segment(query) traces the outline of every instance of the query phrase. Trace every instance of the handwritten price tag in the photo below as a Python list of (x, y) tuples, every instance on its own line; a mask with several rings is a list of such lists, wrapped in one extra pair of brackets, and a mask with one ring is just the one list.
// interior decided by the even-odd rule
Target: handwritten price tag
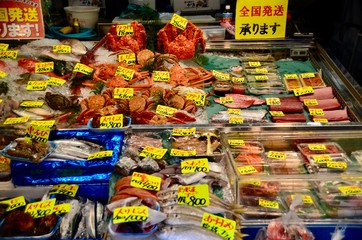
[(131, 69), (120, 66), (118, 66), (116, 70), (115, 76), (121, 76), (126, 80), (128, 81), (133, 79), (133, 77), (135, 73), (135, 71)]
[(332, 159), (330, 155), (312, 155), (312, 159), (317, 163), (325, 163), (331, 161), (332, 161)]
[(258, 173), (258, 172), (255, 168), (254, 166), (249, 165), (247, 166), (241, 166), (237, 168), (238, 172), (243, 175), (245, 175), (253, 173)]
[(134, 30), (132, 25), (130, 24), (123, 24), (119, 25), (116, 25), (116, 29), (117, 35), (118, 36), (133, 35), (134, 34)]
[(51, 86), (63, 86), (66, 82), (66, 80), (60, 78), (50, 77), (49, 78), (47, 81), (48, 85)]
[(267, 81), (269, 79), (267, 75), (256, 75), (255, 78), (256, 81)]
[(228, 139), (228, 144), (231, 146), (245, 146), (245, 144), (244, 140), (240, 139)]
[(98, 159), (102, 158), (111, 157), (113, 155), (113, 151), (111, 150), (107, 150), (105, 151), (101, 151), (94, 153), (90, 154), (87, 159), (88, 160)]
[(114, 98), (117, 99), (131, 99), (134, 95), (134, 89), (132, 88), (115, 88), (114, 91)]
[(249, 67), (260, 67), (261, 65), (261, 63), (257, 61), (258, 62), (254, 62), (250, 61), (248, 63)]
[(314, 118), (313, 121), (315, 122), (324, 123), (328, 123), (328, 119), (326, 118)]
[(129, 65), (133, 65), (136, 64), (136, 57), (135, 53), (130, 53), (128, 54), (122, 54), (118, 55), (118, 61), (120, 62), (124, 62)]
[(215, 215), (205, 212), (202, 219), (201, 223), (201, 227), (202, 227), (214, 232), (220, 236), (225, 239), (231, 240), (235, 239), (234, 238), (236, 227), (236, 221), (232, 220)]
[(269, 111), (270, 115), (273, 116), (285, 116), (283, 112), (281, 111)]
[(5, 120), (3, 124), (6, 125), (12, 125), (16, 124), (25, 123), (29, 120), (29, 116), (25, 116), (27, 117), (22, 117), (8, 118)]
[(72, 49), (72, 47), (68, 45), (54, 45), (53, 48), (53, 53), (60, 54), (67, 54), (71, 53)]
[(55, 120), (50, 120), (46, 121), (32, 121), (29, 126), (27, 126), (24, 138), (29, 140), (32, 139), (33, 139), (40, 142), (44, 142), (44, 143), (48, 141), (49, 136), (51, 129), (55, 122)]
[(11, 211), (15, 209), (26, 205), (26, 202), (24, 196), (19, 196), (14, 198), (2, 201), (0, 201), (0, 204), (3, 204), (8, 205), (8, 206), (5, 211)]
[(188, 136), (196, 134), (196, 127), (191, 127), (193, 128), (173, 128), (172, 131), (172, 136)]
[(77, 62), (74, 68), (73, 67), (73, 72), (77, 72), (82, 73), (86, 75), (91, 75), (93, 73), (94, 69), (84, 64), (78, 63)]
[(338, 162), (334, 161), (331, 161), (327, 162), (327, 168), (338, 169), (347, 169), (347, 167), (348, 167), (346, 162)]
[(153, 71), (153, 79), (154, 81), (165, 82), (169, 82), (170, 78), (170, 73), (167, 71)]
[(44, 102), (42, 101), (24, 101), (20, 103), (20, 106), (23, 107), (35, 108), (39, 108), (43, 106)]
[(7, 50), (9, 46), (9, 44), (1, 43), (0, 44), (0, 51), (7, 51)]
[(46, 81), (28, 81), (26, 88), (27, 91), (42, 91), (46, 90), (48, 82)]
[(114, 224), (118, 224), (126, 222), (143, 222), (148, 220), (149, 216), (148, 207), (146, 206), (132, 206), (128, 207), (125, 207), (117, 208), (113, 211), (113, 215), (112, 220)]
[(177, 109), (175, 108), (170, 107), (158, 104), (156, 110), (156, 114), (159, 114), (164, 116), (168, 116), (170, 117), (174, 115), (177, 111)]
[(284, 74), (284, 78), (287, 79), (298, 79), (298, 75), (296, 74)]
[(260, 198), (259, 199), (259, 206), (261, 206), (267, 208), (279, 209), (279, 203), (276, 201), (272, 201)]
[(262, 74), (268, 73), (268, 69), (264, 68), (255, 68), (255, 72), (258, 73), (264, 73)]
[(201, 184), (197, 185), (185, 186), (178, 187), (178, 192), (177, 201), (179, 205), (188, 205), (198, 207), (204, 206), (208, 206), (210, 204), (209, 193), (209, 186), (206, 184)]
[(294, 94), (295, 96), (299, 96), (309, 94), (314, 93), (314, 91), (312, 87), (308, 86), (309, 87), (304, 87), (293, 89)]
[(323, 109), (309, 109), (309, 112), (311, 116), (324, 116), (324, 112)]
[(150, 157), (154, 159), (162, 159), (165, 154), (167, 151), (167, 149), (160, 148), (156, 148), (151, 146), (146, 146), (141, 152), (139, 155), (139, 156), (144, 157)]
[(0, 70), (0, 78), (4, 78), (9, 75), (7, 74), (9, 73), (4, 72)]
[(229, 120), (229, 124), (243, 124), (244, 122), (244, 118), (242, 117), (234, 116), (230, 116)]
[(0, 59), (9, 59), (16, 60), (18, 55), (18, 51), (16, 50), (12, 50), (8, 51), (0, 51)]
[(327, 149), (326, 146), (327, 145), (321, 144), (309, 144), (307, 145), (310, 150), (315, 151), (322, 151)]
[(53, 211), (56, 215), (60, 215), (65, 213), (69, 213), (71, 210), (71, 204), (69, 203), (62, 203), (64, 204), (55, 205), (53, 209)]
[(69, 185), (67, 184), (57, 184), (59, 185), (54, 185), (49, 192), (49, 194), (56, 194), (65, 195), (73, 197), (75, 197), (77, 192), (79, 188), (79, 186), (74, 184)]
[(281, 105), (281, 103), (280, 98), (266, 98), (266, 101), (267, 105)]
[(233, 98), (231, 96), (229, 97), (221, 97), (219, 98), (220, 102), (220, 104), (225, 104), (232, 103), (233, 102)]
[(104, 116), (100, 117), (100, 128), (104, 129), (111, 128), (122, 128), (123, 126), (123, 114), (118, 114), (114, 115)]
[(37, 62), (39, 63), (35, 63), (35, 72), (37, 73), (52, 72), (54, 69), (54, 62)]
[(303, 73), (299, 75), (302, 77), (300, 78), (314, 78), (315, 76), (315, 74), (313, 73)]
[(361, 195), (362, 193), (362, 189), (360, 187), (356, 186), (342, 186), (337, 188), (345, 195)]
[(139, 188), (150, 190), (159, 191), (161, 186), (161, 181), (163, 180), (159, 177), (146, 174), (142, 173), (134, 172), (132, 175), (131, 181), (130, 185), (134, 187)]
[(208, 159), (206, 158), (199, 158), (201, 159), (197, 159), (185, 160), (181, 162), (181, 171), (184, 175), (186, 173), (203, 172), (209, 172), (209, 168)]
[(305, 106), (314, 106), (318, 105), (318, 103), (317, 99), (304, 99), (303, 102)]
[(206, 99), (206, 95), (205, 94), (201, 94), (197, 93), (188, 92), (186, 96), (186, 100), (190, 100), (194, 101), (197, 106), (204, 106), (205, 104)]
[(186, 157), (192, 156), (196, 156), (196, 150), (189, 150), (191, 151), (183, 150), (175, 149), (171, 149), (170, 156)]
[(269, 151), (267, 155), (268, 158), (272, 158), (281, 160), (285, 160), (286, 158), (286, 153), (274, 151)]
[(53, 211), (55, 204), (56, 200), (55, 198), (47, 200), (38, 202), (30, 203), (26, 205), (25, 213), (29, 213), (31, 214), (33, 218), (40, 218), (50, 214), (54, 212)]
[(227, 111), (228, 114), (237, 115), (241, 115), (241, 109), (236, 109), (228, 108)]
[(188, 23), (188, 20), (185, 18), (184, 18), (177, 14), (173, 14), (172, 18), (171, 19), (170, 24), (182, 30), (185, 30)]
[(222, 80), (229, 80), (230, 78), (230, 74), (221, 72), (220, 71), (212, 70), (212, 75), (216, 78)]
[[(300, 196), (302, 198), (302, 202), (305, 204), (313, 204), (313, 200), (311, 196), (307, 195), (297, 195)], [(296, 195), (292, 194), (294, 195), (291, 195), (291, 198), (293, 201)]]
[(231, 80), (233, 83), (244, 83), (245, 82), (245, 78), (243, 77), (232, 77)]

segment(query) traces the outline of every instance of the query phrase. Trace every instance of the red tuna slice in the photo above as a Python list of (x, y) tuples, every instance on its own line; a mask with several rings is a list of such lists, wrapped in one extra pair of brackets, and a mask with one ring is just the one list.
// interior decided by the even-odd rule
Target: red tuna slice
[(299, 102), (299, 98), (295, 96), (288, 96), (286, 97), (281, 97), (279, 98), (281, 102)]
[(333, 93), (332, 87), (324, 87), (322, 88), (314, 89), (314, 93), (313, 94), (303, 95), (299, 96), (299, 101), (303, 102), (305, 98), (306, 99), (315, 99), (319, 100), (324, 99), (331, 99), (335, 97)]
[(341, 105), (338, 99), (334, 98), (332, 99), (327, 99), (317, 100), (318, 104), (319, 105), (307, 106), (305, 107), (308, 109), (318, 109), (329, 110), (333, 110), (340, 109), (341, 107)]
[(272, 116), (272, 121), (275, 122), (280, 123), (297, 122), (306, 122), (306, 116), (304, 114), (300, 114), (299, 113), (295, 114), (284, 114), (284, 116)]
[(269, 105), (269, 110), (272, 111), (281, 111), (284, 113), (303, 113), (303, 103), (299, 102), (292, 102), (294, 101), (289, 102), (281, 101), (280, 105)]
[[(232, 97), (233, 101), (232, 103), (228, 103), (223, 105), (229, 108), (247, 108), (253, 105), (260, 105), (265, 103), (265, 101), (266, 100), (255, 97), (246, 95), (238, 94), (225, 94), (225, 97)], [(220, 99), (219, 98), (215, 98), (214, 101), (218, 103), (220, 103)]]
[(324, 111), (324, 115), (322, 116), (312, 116), (313, 120), (319, 118), (324, 118), (328, 120), (329, 122), (336, 121), (344, 121), (349, 120), (349, 119), (346, 107), (345, 109), (337, 110)]

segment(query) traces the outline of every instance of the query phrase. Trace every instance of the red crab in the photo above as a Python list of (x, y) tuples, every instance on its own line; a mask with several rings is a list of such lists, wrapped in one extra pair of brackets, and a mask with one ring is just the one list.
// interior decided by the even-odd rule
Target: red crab
[(201, 52), (205, 52), (206, 43), (205, 42), (202, 31), (189, 21), (184, 31), (174, 26), (169, 22), (158, 32), (158, 50), (167, 53), (176, 55), (180, 59), (189, 59), (193, 57), (197, 48), (200, 42), (201, 48), (200, 48)]

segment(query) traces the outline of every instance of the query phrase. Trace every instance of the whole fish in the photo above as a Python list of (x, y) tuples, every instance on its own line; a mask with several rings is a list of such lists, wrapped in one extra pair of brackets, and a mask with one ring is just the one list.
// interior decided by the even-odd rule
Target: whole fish
[(155, 233), (157, 239), (164, 240), (170, 239), (175, 240), (195, 239), (200, 240), (222, 240), (223, 238), (215, 233), (213, 232), (198, 226), (194, 226), (188, 225), (186, 226), (165, 226)]
[(167, 217), (164, 222), (169, 225), (187, 225), (200, 226), (200, 224), (202, 221), (202, 217), (192, 215), (176, 213), (170, 213), (172, 214), (167, 214)]

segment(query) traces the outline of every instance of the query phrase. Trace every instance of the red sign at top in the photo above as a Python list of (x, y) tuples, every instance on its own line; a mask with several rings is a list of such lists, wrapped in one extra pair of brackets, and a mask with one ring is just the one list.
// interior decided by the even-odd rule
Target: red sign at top
[(41, 4), (41, 0), (0, 0), (0, 39), (33, 39), (44, 38), (45, 35)]

